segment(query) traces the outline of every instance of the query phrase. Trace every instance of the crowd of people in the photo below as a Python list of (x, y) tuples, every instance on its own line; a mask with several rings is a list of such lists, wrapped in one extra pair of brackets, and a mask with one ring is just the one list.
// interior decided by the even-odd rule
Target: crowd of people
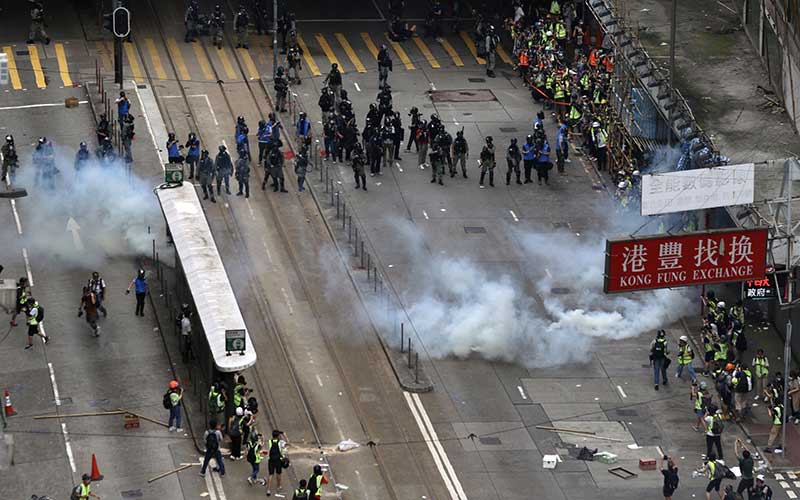
[[(203, 439), (205, 454), (199, 474), (204, 477), (212, 461), (216, 461), (213, 470), (222, 476), (226, 475), (225, 462), (221, 449), (227, 438), (230, 451), (229, 460), (235, 461), (246, 460), (252, 469), (246, 479), (250, 486), (261, 485), (265, 487), (267, 497), (275, 492), (277, 496), (283, 497), (282, 473), (291, 463), (286, 452), (290, 442), (284, 432), (274, 429), (267, 434), (258, 431), (262, 420), (257, 400), (243, 375), (237, 373), (234, 377), (235, 385), (230, 393), (225, 384), (219, 381), (212, 384), (207, 397), (209, 420)], [(181, 402), (184, 392), (178, 381), (172, 380), (163, 397), (163, 407), (169, 411), (169, 432), (182, 432)], [(322, 486), (328, 482), (320, 465), (315, 465), (309, 478), (300, 480), (293, 494), (293, 499), (319, 499), (322, 494)], [(262, 461), (266, 461), (266, 474), (260, 478)]]
[[(736, 440), (734, 450), (740, 471), (740, 480), (735, 490), (732, 484), (722, 488), (722, 481), (737, 478), (725, 464), (722, 437), (727, 423), (744, 421), (753, 417), (751, 410), (754, 403), (759, 401), (766, 407), (771, 426), (764, 453), (781, 453), (781, 446), (775, 446), (780, 439), (784, 423), (784, 411), (788, 411), (788, 420), (800, 425), (800, 377), (796, 371), (790, 371), (788, 383), (789, 409), (784, 410), (784, 377), (780, 371), (771, 372), (769, 360), (762, 349), (757, 349), (751, 359), (747, 355), (749, 348), (744, 329), (746, 314), (741, 300), (730, 307), (723, 301), (718, 299), (713, 291), (709, 291), (701, 298), (704, 309), (703, 324), (698, 344), (702, 350), (702, 369), (694, 368), (695, 353), (688, 335), (680, 336), (676, 353), (677, 367), (673, 376), (679, 379), (686, 373), (691, 385), (689, 399), (694, 416), (693, 430), (704, 433), (706, 447), (705, 460), (698, 473), (706, 474), (709, 480), (706, 490), (706, 498), (710, 500), (712, 491), (718, 492), (719, 496), (748, 493), (750, 499), (770, 499), (772, 494), (762, 475), (754, 475), (754, 460), (758, 458), (756, 450), (750, 450), (740, 439)], [(651, 344), (649, 354), (655, 389), (669, 384), (668, 368), (672, 359), (665, 330), (659, 330)], [(664, 495), (668, 500), (677, 487), (677, 468), (672, 458), (664, 456)]]

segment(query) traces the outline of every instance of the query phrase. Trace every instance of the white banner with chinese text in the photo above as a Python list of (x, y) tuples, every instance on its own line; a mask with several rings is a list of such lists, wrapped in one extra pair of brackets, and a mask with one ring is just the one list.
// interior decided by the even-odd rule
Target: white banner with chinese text
[(655, 174), (642, 176), (641, 215), (652, 215), (753, 203), (754, 197), (754, 163), (743, 164)]

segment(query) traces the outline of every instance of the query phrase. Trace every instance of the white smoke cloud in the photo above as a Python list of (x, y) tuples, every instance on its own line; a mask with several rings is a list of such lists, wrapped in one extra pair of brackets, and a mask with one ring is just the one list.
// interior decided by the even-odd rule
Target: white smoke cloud
[(529, 367), (545, 367), (585, 360), (594, 339), (626, 339), (665, 326), (686, 314), (691, 303), (685, 292), (668, 290), (619, 295), (606, 295), (603, 291), (603, 279), (605, 240), (602, 236), (579, 237), (571, 233), (519, 233), (515, 235), (525, 256), (521, 275), (511, 275), (517, 268), (508, 268), (508, 272), (499, 273), (492, 267), (463, 258), (455, 259), (442, 256), (419, 258), (424, 252), (419, 231), (406, 222), (398, 222), (407, 240), (413, 242), (416, 266), (412, 271), (405, 295), (405, 301), (412, 324), (430, 354), (438, 358), (453, 356), (461, 358), (478, 355), (487, 359), (516, 363)]
[[(17, 205), (24, 216), (25, 228), (21, 242), (31, 253), (45, 256), (60, 263), (77, 267), (96, 267), (112, 256), (142, 256), (151, 254), (153, 236), (147, 234), (147, 228), (160, 213), (153, 191), (152, 181), (146, 181), (125, 169), (122, 160), (112, 166), (102, 166), (93, 160), (76, 177), (74, 169), (74, 152), (56, 146), (56, 164), (59, 171), (56, 177), (56, 189), (48, 189), (36, 185), (36, 168), (29, 157), (20, 157), (21, 163), (14, 185), (27, 188), (28, 196), (17, 201)], [(66, 227), (71, 216), (80, 227), (80, 244), (76, 245), (72, 234)]]

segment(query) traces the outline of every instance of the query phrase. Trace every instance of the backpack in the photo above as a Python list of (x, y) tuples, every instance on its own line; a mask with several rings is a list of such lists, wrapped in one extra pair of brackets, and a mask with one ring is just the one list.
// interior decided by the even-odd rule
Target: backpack
[(672, 475), (670, 482), (670, 486), (673, 490), (677, 490), (679, 483), (679, 478), (677, 473)]
[(714, 475), (714, 479), (736, 479), (736, 475), (734, 473), (730, 468), (723, 464), (717, 462), (715, 469)]
[(241, 417), (234, 415), (231, 420), (231, 424), (228, 430), (228, 434), (231, 436), (241, 436)]
[(44, 317), (44, 310), (43, 306), (39, 305), (37, 307), (37, 314), (36, 318), (37, 322), (39, 322), (43, 321)]
[(162, 399), (162, 403), (165, 409), (171, 409), (172, 407), (171, 394), (171, 390), (168, 390), (164, 395)]
[(80, 500), (81, 496), (82, 489), (80, 484), (74, 487), (71, 492), (70, 499), (71, 500)]
[(219, 447), (219, 442), (218, 437), (215, 431), (209, 431), (205, 439), (206, 450), (209, 452), (214, 452), (218, 451)]
[(724, 425), (719, 418), (715, 417), (714, 416), (712, 423), (711, 429), (713, 434), (717, 435), (721, 435), (724, 430)]
[(665, 349), (666, 343), (664, 342), (656, 341), (651, 351), (652, 359), (663, 359), (665, 356)]
[(249, 445), (246, 459), (247, 457), (247, 462), (253, 464), (256, 462), (255, 446), (250, 446)]

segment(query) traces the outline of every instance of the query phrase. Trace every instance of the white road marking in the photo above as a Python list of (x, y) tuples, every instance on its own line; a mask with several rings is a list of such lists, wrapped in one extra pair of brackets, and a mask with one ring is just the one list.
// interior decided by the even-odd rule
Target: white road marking
[(64, 437), (66, 451), (72, 472), (76, 474), (76, 467), (73, 453), (70, 442), (66, 424), (62, 422), (61, 425), (62, 429), (62, 433)]
[(797, 496), (795, 492), (791, 490), (788, 490), (785, 492), (789, 499), (796, 499), (797, 497)]
[(208, 494), (212, 500), (216, 500), (217, 499), (217, 495), (212, 482), (211, 476), (213, 471), (208, 471), (208, 472), (205, 476), (205, 480), (208, 493)]
[[(76, 474), (76, 467), (73, 452), (71, 446), (69, 435), (66, 423), (62, 422), (61, 424), (62, 434), (64, 438), (66, 451), (72, 472)], [(48, 362), (48, 366), (52, 388), (56, 405), (60, 407), (61, 403), (60, 397), (55, 377), (52, 363)]]
[(800, 488), (800, 481), (793, 481), (794, 486)]
[(210, 100), (207, 94), (203, 94), (202, 96), (203, 96), (209, 108), (215, 126), (219, 125), (216, 115), (210, 102)]
[(293, 310), (288, 294), (285, 289), (282, 286), (281, 291), (284, 296), (289, 312), (290, 315), (293, 315)]
[(385, 21), (386, 19), (383, 13), (377, 3), (376, 0), (372, 0), (373, 5), (380, 16), (382, 18), (380, 19)]
[[(22, 105), (14, 106), (0, 107), (0, 111), (11, 110), (27, 109), (49, 107), (63, 107), (65, 103), (62, 102), (58, 103), (52, 103), (36, 104)], [(81, 104), (87, 104), (88, 102), (87, 100), (83, 100), (78, 102)]]
[(616, 386), (619, 393), (622, 398), (627, 398), (627, 396), (626, 394), (620, 385), (618, 385)]
[(441, 212), (445, 212), (448, 210), (445, 208), (441, 208), (440, 210)]
[(467, 496), (451, 464), (449, 459), (440, 442), (437, 434), (420, 399), (418, 394), (412, 393), (411, 398), (416, 405), (423, 422), (426, 426), (434, 446), (438, 452), (449, 475), (453, 486), (455, 490), (454, 492), (459, 500), (467, 500)]
[(436, 451), (426, 428), (415, 406), (410, 393), (404, 391), (403, 394), (421, 433), (431, 455), (448, 492), (450, 492), (451, 500), (459, 500), (453, 484), (451, 480), (445, 471), (441, 458)]
[(361, 89), (357, 82), (354, 82), (354, 85), (357, 91), (360, 92), (361, 92)]
[(545, 271), (548, 277), (548, 278), (552, 279), (552, 275), (550, 271), (548, 270), (550, 269), (545, 268)]
[(318, 384), (321, 387), (323, 387), (323, 383), (321, 378), (317, 373), (316, 377)]
[(517, 388), (523, 400), (527, 400), (528, 399), (522, 387), (518, 385)]
[(428, 220), (429, 218), (429, 217), (426, 211), (424, 209), (422, 212), (425, 219)]
[(400, 164), (397, 161), (395, 164), (398, 169), (401, 173), (404, 171)]
[(436, 88), (433, 82), (429, 82), (429, 87), (430, 85), (431, 90), (436, 91)]
[(793, 472), (787, 472), (787, 477), (792, 480), (798, 479), (795, 473)]
[(15, 200), (11, 199), (10, 203), (15, 221), (16, 226), (18, 234), (22, 236), (22, 229), (20, 220), (18, 212), (16, 206)]
[(218, 490), (219, 500), (227, 500), (224, 490), (222, 486), (221, 480), (220, 476), (212, 471), (210, 474), (213, 480), (214, 484)]
[(256, 219), (254, 212), (254, 208), (253, 210), (251, 203), (250, 205), (249, 199), (246, 198), (245, 200), (249, 210), (250, 214), (252, 220), (255, 221)]
[(59, 407), (61, 404), (60, 396), (55, 378), (54, 371), (52, 363), (48, 363), (49, 373), (50, 373), (51, 385), (53, 390), (55, 403)]
[(513, 210), (509, 210), (510, 213), (515, 222), (519, 222), (519, 220), (514, 211)]
[(34, 286), (33, 278), (32, 275), (31, 268), (28, 256), (27, 249), (23, 247), (22, 252), (26, 270), (26, 273), (28, 278), (28, 282), (30, 286)]
[(270, 264), (273, 264), (273, 260), (266, 241), (265, 237), (262, 237), (262, 244), (266, 252)]
[(791, 485), (786, 481), (781, 481), (780, 484), (784, 489), (790, 489), (791, 487)]
[(776, 473), (775, 475), (775, 479), (779, 481), (780, 481), (784, 480), (784, 476), (781, 474), (780, 473)]

